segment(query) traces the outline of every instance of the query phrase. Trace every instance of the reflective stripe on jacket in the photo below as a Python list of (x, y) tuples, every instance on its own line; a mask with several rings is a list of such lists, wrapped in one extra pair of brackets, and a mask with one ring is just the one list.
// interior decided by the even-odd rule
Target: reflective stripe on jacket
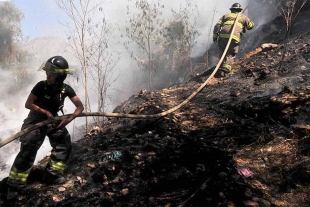
[[(239, 13), (228, 13), (230, 14), (225, 14), (217, 23), (214, 27), (213, 33), (213, 37), (216, 38), (218, 37), (223, 38), (229, 38), (232, 30), (233, 25), (238, 14)], [(254, 22), (249, 19), (246, 15), (240, 13), (237, 24), (235, 28), (234, 33), (232, 38), (238, 42), (242, 41), (241, 40), (242, 33), (244, 29), (251, 30), (254, 26)]]

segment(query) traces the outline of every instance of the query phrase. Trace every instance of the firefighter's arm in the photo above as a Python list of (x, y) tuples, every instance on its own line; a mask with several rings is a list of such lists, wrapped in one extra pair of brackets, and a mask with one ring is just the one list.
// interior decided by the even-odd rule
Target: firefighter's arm
[(215, 44), (218, 40), (219, 34), (222, 28), (223, 21), (224, 15), (216, 24), (214, 27), (213, 32), (213, 41)]
[(78, 96), (75, 96), (69, 99), (73, 102), (72, 103), (76, 106), (76, 108), (74, 112), (69, 118), (65, 119), (63, 119), (59, 125), (58, 124), (57, 129), (60, 129), (64, 127), (77, 117), (81, 114), (84, 109), (84, 107), (81, 101)]
[(246, 25), (245, 26), (247, 30), (249, 30), (253, 29), (254, 25), (254, 22), (248, 18), (246, 18)]
[(37, 96), (32, 93), (30, 93), (27, 99), (25, 104), (25, 108), (35, 111), (45, 114), (48, 118), (53, 118), (53, 115), (48, 111), (44, 109), (39, 107), (39, 106), (35, 104), (35, 102), (38, 98)]
[(220, 30), (220, 28), (221, 26), (217, 24), (214, 26), (213, 37), (213, 42), (216, 43), (217, 42)]
[(76, 106), (76, 108), (74, 112), (69, 118), (70, 122), (81, 114), (84, 109), (84, 107), (79, 97), (77, 96), (75, 96), (69, 99), (73, 102), (72, 103)]
[(246, 28), (249, 30), (253, 29), (254, 25), (254, 22), (252, 21), (250, 21)]

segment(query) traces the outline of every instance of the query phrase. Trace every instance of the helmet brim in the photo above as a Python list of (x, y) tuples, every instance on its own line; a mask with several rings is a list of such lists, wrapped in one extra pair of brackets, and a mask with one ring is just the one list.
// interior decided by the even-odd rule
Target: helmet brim
[(38, 71), (47, 71), (53, 74), (61, 75), (64, 74), (72, 74), (69, 69), (70, 68), (62, 69), (61, 69), (49, 62), (45, 61), (44, 61), (39, 68)]
[(230, 10), (237, 10), (242, 11), (244, 9), (241, 7), (231, 7)]

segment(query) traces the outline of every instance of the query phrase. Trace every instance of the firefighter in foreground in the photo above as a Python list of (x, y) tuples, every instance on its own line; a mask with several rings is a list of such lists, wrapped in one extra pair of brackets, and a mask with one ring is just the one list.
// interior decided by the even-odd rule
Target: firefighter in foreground
[[(232, 38), (232, 40), (225, 56), (223, 62), (221, 66), (215, 75), (216, 78), (224, 77), (228, 75), (231, 71), (235, 56), (238, 52), (240, 43), (241, 42), (242, 32), (245, 32), (247, 30), (251, 30), (254, 26), (254, 22), (249, 19), (246, 15), (240, 13)], [(220, 57), (221, 57), (226, 47), (232, 31), (234, 23), (238, 14), (242, 11), (242, 7), (239, 3), (235, 3), (230, 7), (231, 13), (225, 14), (217, 23), (214, 27), (213, 36), (213, 42), (218, 44), (218, 46), (221, 52)]]
[(32, 126), (47, 119), (53, 119), (53, 117), (58, 116), (57, 112), (62, 109), (65, 98), (68, 97), (76, 107), (74, 112), (69, 118), (61, 120), (55, 126), (43, 126), (20, 137), (21, 147), (19, 152), (17, 155), (10, 171), (7, 183), (8, 185), (8, 189), (7, 200), (18, 199), (18, 193), (26, 184), (27, 178), (33, 166), (37, 152), (42, 144), (46, 136), (48, 136), (52, 149), (50, 158), (43, 175), (43, 182), (47, 184), (62, 184), (66, 182), (63, 172), (65, 170), (67, 161), (71, 152), (71, 138), (65, 126), (82, 113), (84, 109), (83, 105), (79, 98), (71, 87), (63, 82), (69, 72), (69, 65), (65, 58), (61, 56), (55, 56), (48, 59), (41, 67), (46, 73), (47, 80), (38, 82), (31, 91), (25, 104), (25, 107), (30, 110), (28, 117), (23, 121), (22, 129), (24, 129)]

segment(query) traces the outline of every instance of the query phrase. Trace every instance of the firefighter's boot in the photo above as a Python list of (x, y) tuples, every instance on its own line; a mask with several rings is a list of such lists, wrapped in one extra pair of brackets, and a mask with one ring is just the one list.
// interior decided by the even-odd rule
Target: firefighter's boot
[(48, 185), (60, 185), (66, 183), (67, 180), (66, 179), (64, 176), (58, 176), (54, 175), (51, 173), (47, 171), (45, 171), (43, 178), (43, 182)]
[(224, 68), (219, 68), (215, 75), (213, 76), (216, 78), (222, 78), (227, 77), (230, 73), (230, 71), (228, 69)]

